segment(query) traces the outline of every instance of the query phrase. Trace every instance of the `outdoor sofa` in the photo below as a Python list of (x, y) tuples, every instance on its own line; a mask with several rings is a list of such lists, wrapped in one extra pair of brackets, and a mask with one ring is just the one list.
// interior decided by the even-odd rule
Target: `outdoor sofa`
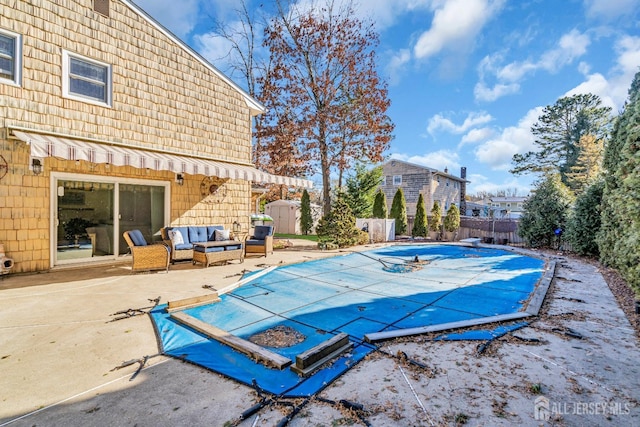
[(161, 232), (163, 240), (170, 249), (171, 255), (171, 263), (183, 260), (191, 260), (194, 264), (201, 263), (205, 266), (218, 262), (236, 259), (242, 262), (244, 258), (243, 242), (236, 240), (229, 230), (225, 230), (224, 226), (218, 225), (211, 225), (209, 226), (176, 226), (164, 227)]

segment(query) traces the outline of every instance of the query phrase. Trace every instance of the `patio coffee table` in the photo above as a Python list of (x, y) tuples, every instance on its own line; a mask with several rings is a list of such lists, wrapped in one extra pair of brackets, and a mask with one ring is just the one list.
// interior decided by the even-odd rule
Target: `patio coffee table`
[(205, 268), (214, 263), (236, 259), (238, 259), (242, 263), (244, 260), (244, 252), (243, 243), (239, 241), (226, 241), (212, 241), (193, 243), (193, 264), (202, 263)]

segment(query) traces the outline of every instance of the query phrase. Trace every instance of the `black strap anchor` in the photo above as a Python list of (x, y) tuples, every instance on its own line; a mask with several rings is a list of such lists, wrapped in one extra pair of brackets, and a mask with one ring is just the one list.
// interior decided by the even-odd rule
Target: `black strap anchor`
[(139, 359), (134, 359), (124, 362), (120, 365), (112, 369), (111, 372), (130, 366), (136, 363), (139, 363), (138, 369), (134, 372), (129, 381), (133, 381), (141, 371), (144, 367), (149, 359), (153, 357), (160, 356), (162, 353), (157, 353), (153, 355), (147, 355)]
[(139, 308), (123, 310), (114, 313), (110, 316), (117, 316), (107, 322), (107, 323), (116, 321), (137, 316), (147, 314), (152, 310), (159, 304), (161, 298), (160, 296), (154, 299), (148, 299), (149, 303), (150, 302), (154, 304), (151, 306)]

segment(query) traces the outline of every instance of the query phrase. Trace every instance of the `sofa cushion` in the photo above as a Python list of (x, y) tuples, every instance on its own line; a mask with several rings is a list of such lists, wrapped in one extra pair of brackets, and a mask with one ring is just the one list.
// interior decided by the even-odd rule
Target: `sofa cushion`
[(206, 242), (208, 239), (207, 230), (207, 226), (188, 226), (189, 238), (189, 243)]
[(263, 240), (268, 236), (272, 234), (273, 227), (271, 226), (256, 226), (254, 230), (253, 240), (254, 239), (259, 240)]
[(245, 242), (247, 246), (264, 246), (265, 244), (265, 240), (251, 239), (249, 239), (245, 241)]
[(243, 249), (242, 248), (242, 244), (238, 243), (239, 244), (231, 244), (224, 246), (224, 250), (228, 251), (233, 250)]
[(220, 252), (225, 250), (224, 246), (211, 247), (195, 246), (193, 251), (207, 253), (216, 252)]
[(215, 237), (214, 241), (225, 241), (230, 240), (230, 230), (226, 230), (222, 229), (224, 230), (215, 230), (214, 237)]
[(215, 241), (215, 231), (218, 230), (223, 230), (224, 226), (219, 225), (216, 225), (212, 226), (207, 226), (207, 240), (210, 241)]
[[(189, 234), (188, 231), (188, 227), (184, 227), (168, 227), (164, 230), (166, 235), (172, 242), (174, 249), (179, 250), (188, 250), (192, 249), (192, 245), (188, 238)], [(172, 232), (179, 232), (182, 237), (183, 243), (178, 243), (179, 239), (175, 233), (174, 235), (174, 239), (171, 239)]]
[(146, 240), (142, 234), (140, 230), (132, 230), (128, 232), (128, 233), (131, 240), (135, 247), (136, 246), (147, 246), (147, 244)]
[(168, 231), (168, 236), (172, 243), (173, 243), (174, 247), (178, 245), (184, 244), (184, 238), (180, 230), (176, 229), (172, 229)]

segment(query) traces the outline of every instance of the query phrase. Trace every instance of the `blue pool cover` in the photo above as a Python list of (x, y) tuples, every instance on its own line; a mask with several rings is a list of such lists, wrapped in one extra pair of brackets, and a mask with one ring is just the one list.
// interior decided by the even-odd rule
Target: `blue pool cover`
[[(287, 368), (282, 370), (268, 367), (229, 347), (205, 336), (171, 319), (164, 305), (158, 306), (150, 313), (164, 353), (197, 364), (248, 385), (256, 384), (263, 390), (285, 397), (309, 396), (315, 394), (374, 350), (375, 346), (364, 341), (364, 336), (369, 333), (427, 326), (512, 313), (521, 311), (543, 274), (545, 265), (543, 260), (500, 249), (443, 245), (397, 245), (375, 250), (279, 267), (222, 296), (220, 302), (184, 310), (186, 314), (246, 340), (254, 335), (279, 326), (291, 327), (306, 339), (287, 348), (266, 347), (270, 351), (295, 361), (296, 356), (342, 332), (348, 334), (353, 348), (307, 377), (302, 377)], [(469, 331), (464, 333), (442, 335), (437, 339), (490, 339), (508, 332), (511, 328), (502, 326), (492, 331)], [(413, 266), (405, 271), (394, 267)]]

